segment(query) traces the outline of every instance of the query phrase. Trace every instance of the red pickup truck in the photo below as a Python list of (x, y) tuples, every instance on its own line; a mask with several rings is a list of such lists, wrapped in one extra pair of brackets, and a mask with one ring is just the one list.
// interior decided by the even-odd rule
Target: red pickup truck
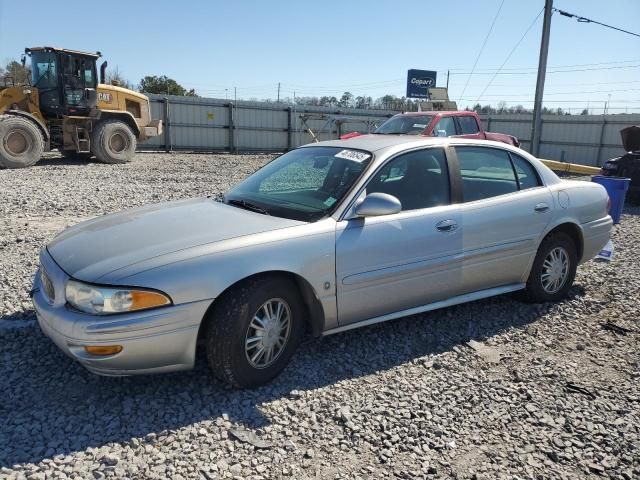
[[(453, 136), (465, 138), (491, 140), (505, 143), (516, 146), (520, 145), (518, 139), (513, 136), (499, 133), (485, 132), (478, 116), (475, 112), (463, 111), (433, 111), (431, 112), (410, 112), (398, 114), (388, 119), (372, 133), (379, 134), (420, 135), (431, 136)], [(341, 140), (361, 135), (357, 131), (340, 136)]]

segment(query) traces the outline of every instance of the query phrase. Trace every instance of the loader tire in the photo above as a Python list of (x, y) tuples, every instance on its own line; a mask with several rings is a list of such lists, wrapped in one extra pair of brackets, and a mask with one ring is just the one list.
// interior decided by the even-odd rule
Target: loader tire
[(41, 157), (44, 150), (44, 139), (40, 130), (33, 122), (28, 119), (14, 115), (0, 115), (0, 168), (22, 168), (34, 165)]
[(112, 119), (101, 122), (92, 132), (92, 152), (100, 162), (111, 164), (119, 164), (131, 162), (135, 154), (137, 143), (136, 138), (130, 127), (125, 123), (121, 121)]

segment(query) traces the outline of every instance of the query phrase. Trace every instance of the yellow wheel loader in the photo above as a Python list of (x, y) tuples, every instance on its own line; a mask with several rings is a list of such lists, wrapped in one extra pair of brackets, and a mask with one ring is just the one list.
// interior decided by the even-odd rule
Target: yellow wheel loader
[(48, 47), (25, 48), (25, 54), (31, 57), (31, 85), (0, 86), (0, 168), (18, 168), (31, 166), (37, 162), (45, 150), (57, 149), (65, 155), (95, 156), (99, 161), (107, 163), (125, 163), (132, 160), (138, 142), (162, 134), (162, 120), (152, 120), (149, 99), (145, 95), (114, 85), (105, 85), (105, 73), (107, 62), (103, 62), (100, 68), (100, 84), (96, 64), (101, 52), (92, 53)]

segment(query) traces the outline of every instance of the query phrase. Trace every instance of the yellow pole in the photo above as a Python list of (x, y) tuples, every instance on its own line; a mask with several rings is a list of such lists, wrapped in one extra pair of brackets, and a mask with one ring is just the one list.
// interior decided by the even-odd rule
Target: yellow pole
[(542, 163), (543, 163), (552, 170), (562, 172), (576, 174), (593, 175), (597, 175), (601, 173), (601, 169), (597, 167), (588, 166), (577, 164), (568, 163), (551, 160), (541, 159)]

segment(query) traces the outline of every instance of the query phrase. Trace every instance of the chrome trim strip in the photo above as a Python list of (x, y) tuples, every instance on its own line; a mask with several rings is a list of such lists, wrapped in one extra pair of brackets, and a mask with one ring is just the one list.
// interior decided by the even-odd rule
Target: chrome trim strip
[(524, 289), (526, 285), (525, 283), (518, 283), (474, 292), (449, 298), (445, 300), (384, 315), (327, 330), (322, 332), (322, 336), (326, 336), (366, 326), (375, 324), (402, 317), (434, 310), (463, 303), (482, 299), (502, 294)]

